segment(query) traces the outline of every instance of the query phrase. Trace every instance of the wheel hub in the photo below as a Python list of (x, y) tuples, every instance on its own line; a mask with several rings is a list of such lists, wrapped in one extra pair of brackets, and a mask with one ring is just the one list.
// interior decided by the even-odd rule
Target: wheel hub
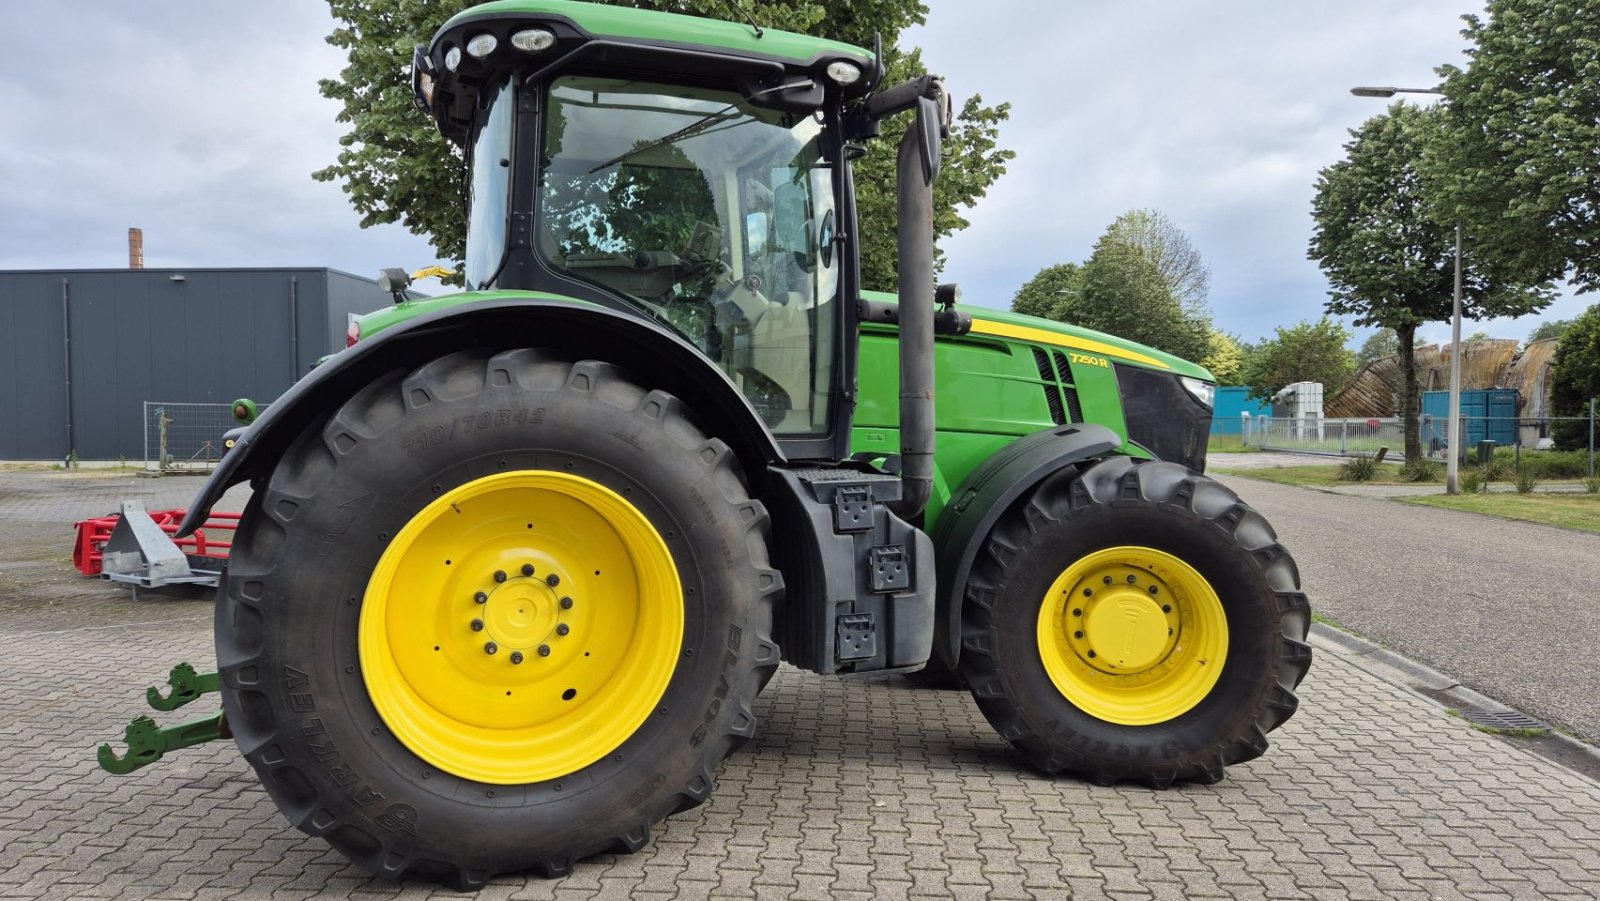
[(1114, 674), (1130, 674), (1144, 671), (1164, 659), (1176, 643), (1177, 616), (1163, 613), (1162, 608), (1139, 585), (1126, 585), (1099, 593), (1086, 601), (1082, 626), (1083, 639), (1073, 638), (1074, 646), (1094, 669)]
[(1055, 686), (1073, 704), (1097, 718), (1124, 725), (1148, 725), (1178, 717), (1205, 698), (1220, 676), (1228, 645), (1228, 621), (1216, 592), (1200, 573), (1177, 556), (1150, 548), (1123, 545), (1094, 552), (1069, 565), (1051, 585), (1041, 603), (1037, 631), (1040, 660)]
[[(536, 653), (539, 645), (557, 638), (557, 629), (562, 620), (561, 596), (541, 578), (517, 575), (502, 583), (485, 588), (488, 598), (482, 609), (486, 635), (497, 643), (501, 649)], [(479, 611), (475, 602), (465, 611), (469, 619)]]

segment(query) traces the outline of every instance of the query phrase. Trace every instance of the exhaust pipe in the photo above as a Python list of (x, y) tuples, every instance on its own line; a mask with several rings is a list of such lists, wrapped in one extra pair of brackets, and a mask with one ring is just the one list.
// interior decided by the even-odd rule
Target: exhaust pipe
[(922, 513), (932, 493), (935, 440), (934, 363), (935, 292), (934, 267), (933, 186), (939, 172), (942, 141), (948, 126), (944, 114), (942, 84), (933, 77), (917, 80), (916, 116), (899, 143), (897, 173), (900, 419), (902, 497), (894, 511), (903, 518), (911, 520)]

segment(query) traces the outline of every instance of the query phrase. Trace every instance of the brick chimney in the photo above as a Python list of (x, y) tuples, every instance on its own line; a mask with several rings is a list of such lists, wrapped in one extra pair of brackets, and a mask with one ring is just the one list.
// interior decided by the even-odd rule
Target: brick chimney
[(137, 227), (129, 227), (128, 232), (128, 256), (130, 269), (144, 269), (143, 240), (142, 229)]

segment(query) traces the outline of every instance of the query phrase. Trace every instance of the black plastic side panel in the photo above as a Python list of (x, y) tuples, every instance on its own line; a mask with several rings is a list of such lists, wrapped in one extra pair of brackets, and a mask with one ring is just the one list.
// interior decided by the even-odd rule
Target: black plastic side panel
[(930, 537), (893, 514), (888, 506), (900, 497), (899, 479), (847, 469), (794, 470), (772, 467), (767, 503), (774, 514), (777, 562), (785, 577), (786, 593), (774, 633), (787, 663), (823, 674), (920, 669), (930, 657), (934, 628), (935, 565)]
[(752, 478), (764, 473), (767, 466), (786, 457), (739, 389), (692, 345), (654, 323), (623, 313), (554, 299), (530, 297), (468, 303), (422, 317), (384, 331), (328, 359), (277, 398), (225, 456), (190, 507), (179, 536), (198, 526), (229, 486), (272, 472), (284, 450), (304, 429), (313, 426), (364, 385), (393, 370), (414, 368), (445, 354), (471, 348), (543, 347), (575, 360), (594, 359), (614, 363), (636, 373), (644, 384), (671, 392), (691, 405), (701, 428), (731, 445)]
[(941, 514), (932, 538), (938, 562), (938, 586), (935, 621), (934, 650), (953, 669), (959, 658), (959, 616), (967, 579), (978, 552), (995, 524), (1017, 499), (1048, 475), (1072, 463), (1112, 452), (1124, 443), (1117, 434), (1102, 425), (1080, 424), (1034, 433), (1011, 444), (984, 463), (953, 493), (951, 502)]

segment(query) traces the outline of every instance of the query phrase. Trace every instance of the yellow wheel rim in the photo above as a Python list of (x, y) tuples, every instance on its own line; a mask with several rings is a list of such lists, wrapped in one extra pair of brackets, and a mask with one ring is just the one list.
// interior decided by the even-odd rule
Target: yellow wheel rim
[(441, 494), (402, 528), (381, 557), (366, 590), (359, 622), (360, 661), (367, 690), (380, 716), (401, 742), (428, 763), (463, 778), (494, 784), (522, 784), (554, 779), (576, 772), (611, 753), (638, 729), (660, 702), (674, 670), (684, 633), (684, 609), (677, 569), (662, 536), (637, 508), (611, 489), (579, 476), (549, 471), (519, 471), (483, 477)]
[(1042, 662), (1053, 683), (1065, 698), (1084, 712), (1108, 722), (1136, 727), (1168, 721), (1190, 710), (1211, 692), (1221, 674), (1228, 650), (1228, 623), (1220, 599), (1207, 580), (1181, 559), (1156, 549), (1122, 545), (1091, 553), (1072, 564), (1055, 580), (1043, 600), (1037, 623), (1037, 640)]

